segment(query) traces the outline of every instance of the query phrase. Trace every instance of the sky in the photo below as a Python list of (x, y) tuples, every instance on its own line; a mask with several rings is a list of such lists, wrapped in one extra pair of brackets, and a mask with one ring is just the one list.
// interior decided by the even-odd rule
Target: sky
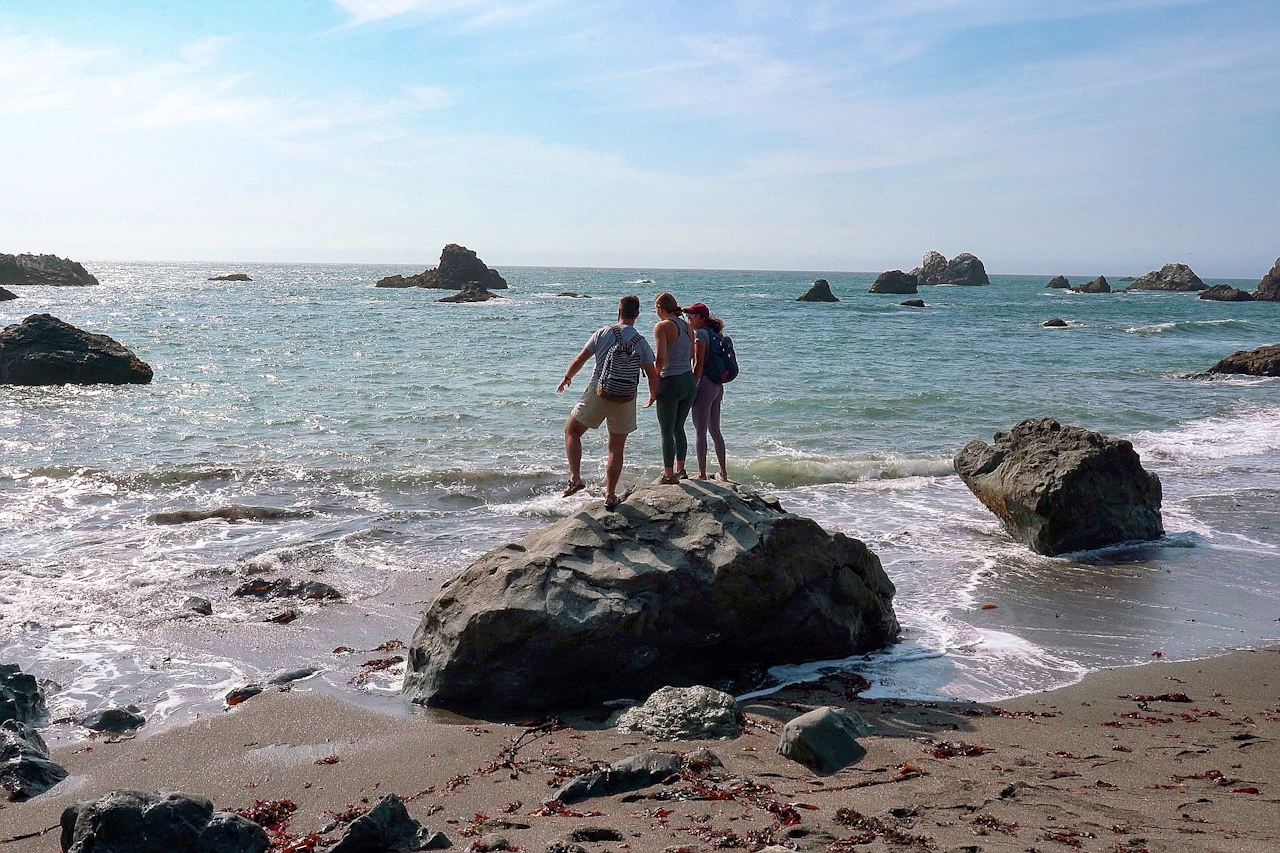
[(1260, 278), (1280, 254), (1280, 5), (1271, 0), (872, 0), (859, 2), (544, 0), (0, 0), (0, 252), (48, 252), (83, 260), (365, 262), (432, 266), (445, 242), (463, 243), (493, 265), (876, 271), (913, 268), (926, 250), (976, 253), (992, 273), (1137, 275), (1176, 260), (1207, 277)]

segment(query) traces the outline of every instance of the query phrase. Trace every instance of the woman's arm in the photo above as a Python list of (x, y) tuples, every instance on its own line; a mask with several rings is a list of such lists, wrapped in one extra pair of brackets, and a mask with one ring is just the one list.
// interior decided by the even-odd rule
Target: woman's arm
[(655, 367), (658, 373), (660, 374), (666, 362), (666, 351), (669, 342), (666, 333), (669, 327), (675, 327), (674, 322), (667, 320), (662, 320), (657, 323), (654, 328), (654, 333), (656, 356)]
[(693, 373), (696, 380), (700, 379), (705, 368), (705, 357), (707, 346), (706, 342), (699, 336), (695, 335), (694, 346)]

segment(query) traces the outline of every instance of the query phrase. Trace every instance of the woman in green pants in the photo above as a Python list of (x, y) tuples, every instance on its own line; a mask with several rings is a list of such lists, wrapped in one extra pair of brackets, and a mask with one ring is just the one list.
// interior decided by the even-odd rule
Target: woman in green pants
[(687, 443), (684, 427), (694, 400), (698, 377), (702, 370), (705, 345), (697, 341), (693, 330), (682, 316), (683, 311), (672, 294), (664, 292), (655, 297), (655, 310), (660, 319), (654, 329), (656, 348), (656, 367), (660, 375), (658, 394), (648, 402), (656, 402), (663, 454), (664, 471), (661, 483), (672, 484), (688, 477), (685, 471)]

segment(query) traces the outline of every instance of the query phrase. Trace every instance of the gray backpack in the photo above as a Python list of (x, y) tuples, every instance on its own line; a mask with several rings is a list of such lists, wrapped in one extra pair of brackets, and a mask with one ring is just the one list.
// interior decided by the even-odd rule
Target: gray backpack
[(613, 402), (625, 402), (635, 398), (642, 367), (643, 357), (638, 344), (642, 339), (638, 332), (629, 340), (624, 340), (620, 328), (614, 325), (611, 330), (614, 336), (615, 344), (606, 354), (602, 364), (596, 391), (601, 398)]

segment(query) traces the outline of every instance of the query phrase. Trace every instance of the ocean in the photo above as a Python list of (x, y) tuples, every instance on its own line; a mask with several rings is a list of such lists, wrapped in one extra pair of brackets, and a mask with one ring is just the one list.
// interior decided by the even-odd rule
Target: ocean
[[(865, 541), (880, 557), (896, 587), (903, 642), (863, 658), (777, 668), (781, 679), (803, 678), (826, 666), (847, 666), (873, 681), (868, 695), (994, 700), (1071, 683), (1090, 670), (1153, 660), (1187, 659), (1280, 641), (1280, 380), (1197, 377), (1222, 356), (1280, 339), (1280, 303), (1211, 303), (1186, 293), (1076, 294), (1044, 288), (1051, 275), (993, 276), (991, 286), (920, 288), (927, 309), (900, 307), (901, 296), (868, 294), (874, 273), (503, 267), (509, 298), (480, 304), (438, 304), (442, 291), (375, 289), (374, 282), (404, 265), (86, 263), (103, 284), (93, 288), (20, 288), (17, 301), (0, 303), (0, 325), (43, 311), (127, 344), (156, 371), (151, 386), (0, 388), (0, 657), (52, 683), (55, 720), (107, 705), (138, 705), (153, 729), (221, 712), (224, 692), (281, 668), (316, 665), (322, 672), (300, 685), (391, 712), (405, 711), (397, 692), (401, 667), (365, 668), (409, 640), (433, 591), (481, 554), (601, 498), (603, 436), (585, 436), (586, 492), (565, 500), (562, 427), (586, 375), (563, 395), (555, 392), (566, 365), (592, 332), (613, 319), (619, 295), (640, 294), (649, 337), (657, 292), (711, 305), (735, 343), (743, 373), (726, 390), (723, 416), (733, 478), (776, 494), (786, 508)], [(1129, 439), (1163, 483), (1165, 540), (1055, 559), (1016, 545), (952, 472), (950, 459), (968, 442), (1041, 415)], [(324, 581), (342, 592), (342, 602), (298, 604), (233, 597), (230, 592), (250, 577)], [(234, 505), (295, 509), (297, 517), (268, 522), (157, 524), (156, 513)], [(657, 477), (661, 464), (655, 417), (641, 409), (639, 432), (629, 441), (624, 483)], [(827, 277), (840, 303), (796, 303), (816, 277)], [(210, 618), (181, 610), (191, 594), (213, 601)], [(47, 727), (54, 743), (80, 736), (73, 725)], [(248, 272), (251, 283), (209, 282), (209, 275)], [(299, 614), (289, 625), (265, 621), (288, 606)], [(1054, 315), (1068, 320), (1067, 328), (1040, 328)]]

